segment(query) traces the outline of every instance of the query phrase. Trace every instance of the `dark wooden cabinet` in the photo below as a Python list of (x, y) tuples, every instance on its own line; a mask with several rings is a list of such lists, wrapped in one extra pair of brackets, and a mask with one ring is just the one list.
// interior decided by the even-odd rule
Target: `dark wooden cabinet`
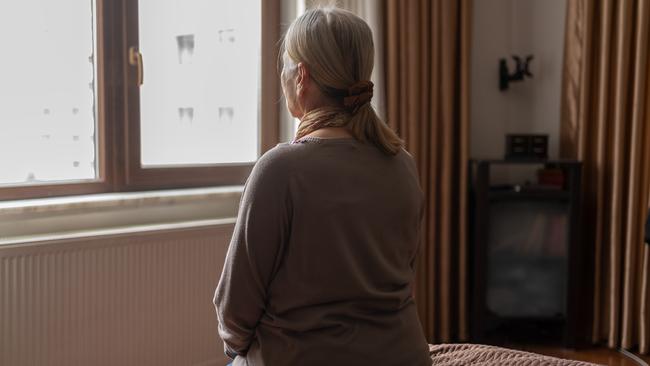
[(470, 164), (470, 192), (471, 288), (471, 320), (472, 340), (477, 343), (502, 344), (533, 342), (557, 343), (570, 347), (579, 347), (586, 343), (590, 331), (591, 287), (590, 254), (580, 240), (581, 163), (574, 161), (537, 161), (473, 160)]

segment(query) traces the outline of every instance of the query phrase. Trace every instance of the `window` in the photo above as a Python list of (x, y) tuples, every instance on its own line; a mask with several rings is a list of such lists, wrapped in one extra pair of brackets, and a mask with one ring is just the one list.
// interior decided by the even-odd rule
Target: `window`
[(116, 191), (243, 184), (258, 156), (278, 141), (279, 86), (276, 67), (280, 22), (279, 0), (114, 0), (29, 0), (0, 5), (0, 39), (6, 52), (0, 67), (0, 111), (0, 199), (10, 199)]
[(252, 163), (258, 157), (258, 113), (260, 48), (261, 28), (260, 0), (197, 0), (193, 1), (171, 0), (139, 0), (139, 46), (143, 56), (147, 79), (140, 89), (141, 158), (143, 166), (186, 166), (229, 163)]
[(93, 2), (53, 1), (30, 0), (0, 3), (0, 43), (4, 50), (0, 70), (0, 110), (3, 114), (0, 118), (0, 157), (2, 164), (0, 171), (0, 185), (27, 185), (71, 181), (91, 181), (98, 178), (96, 151), (98, 145), (96, 109), (97, 96), (96, 23), (96, 15)]

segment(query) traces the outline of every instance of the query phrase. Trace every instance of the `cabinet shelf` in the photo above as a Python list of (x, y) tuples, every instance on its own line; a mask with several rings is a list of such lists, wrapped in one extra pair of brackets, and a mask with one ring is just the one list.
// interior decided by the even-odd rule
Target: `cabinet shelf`
[(500, 200), (506, 200), (511, 199), (520, 200), (524, 199), (553, 200), (570, 201), (572, 197), (571, 192), (563, 190), (547, 189), (536, 189), (534, 190), (524, 190), (520, 191), (508, 190), (494, 190), (488, 191), (488, 199), (493, 201)]

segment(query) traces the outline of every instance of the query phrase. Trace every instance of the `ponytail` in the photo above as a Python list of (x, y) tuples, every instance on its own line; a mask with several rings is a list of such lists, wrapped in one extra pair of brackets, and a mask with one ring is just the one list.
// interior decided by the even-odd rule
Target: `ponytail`
[(386, 154), (395, 155), (404, 147), (403, 141), (399, 137), (386, 123), (381, 120), (370, 103), (366, 103), (359, 108), (351, 117), (346, 126), (355, 138), (361, 141), (367, 141), (373, 144)]

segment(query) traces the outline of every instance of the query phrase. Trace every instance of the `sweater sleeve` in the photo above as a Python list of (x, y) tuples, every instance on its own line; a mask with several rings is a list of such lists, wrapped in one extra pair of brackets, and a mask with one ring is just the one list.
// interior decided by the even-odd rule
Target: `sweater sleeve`
[(215, 293), (214, 300), (219, 323), (218, 330), (224, 342), (226, 354), (232, 357), (236, 355), (245, 355), (254, 337), (257, 324), (264, 313), (267, 300), (267, 289), (277, 270), (284, 247), (288, 241), (291, 216), (291, 209), (286, 158), (277, 146), (259, 159), (247, 181), (241, 201), (238, 216), (221, 277)]

